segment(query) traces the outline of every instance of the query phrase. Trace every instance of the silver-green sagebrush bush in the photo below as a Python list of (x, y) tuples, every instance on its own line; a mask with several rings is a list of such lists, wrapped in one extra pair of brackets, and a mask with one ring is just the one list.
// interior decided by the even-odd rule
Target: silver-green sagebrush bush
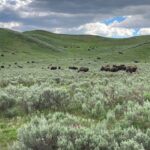
[(145, 133), (133, 127), (125, 129), (117, 128), (111, 131), (109, 131), (106, 127), (104, 131), (100, 124), (100, 126), (91, 126), (87, 127), (82, 124), (84, 120), (81, 120), (77, 117), (72, 116), (67, 114), (59, 113), (55, 113), (54, 115), (50, 115), (46, 117), (42, 116), (43, 117), (36, 117), (29, 123), (20, 128), (18, 134), (18, 142), (16, 142), (10, 150), (29, 150), (27, 149), (34, 150), (89, 150), (123, 150), (139, 150), (137, 149), (149, 150), (150, 143), (150, 139), (149, 132)]
[(0, 111), (5, 111), (9, 108), (13, 106), (15, 104), (15, 100), (9, 95), (6, 93), (2, 91), (0, 93)]
[[(20, 113), (31, 117), (31, 121), (21, 127), (18, 132), (18, 139), (10, 149), (17, 150), (61, 150), (129, 150), (135, 150), (139, 149), (144, 150), (149, 150), (150, 144), (150, 103), (149, 99), (150, 85), (150, 75), (146, 69), (139, 73), (133, 74), (129, 74), (121, 72), (115, 73), (102, 73), (91, 71), (88, 73), (79, 73), (68, 70), (51, 71), (47, 70), (39, 71), (40, 70), (31, 68), (31, 70), (27, 69), (21, 73), (17, 71), (10, 74), (7, 73), (3, 75), (6, 76), (5, 81), (0, 75), (0, 110), (9, 117), (13, 117), (16, 113), (16, 118)], [(43, 117), (40, 117), (39, 113), (43, 113)], [(38, 118), (33, 116), (38, 113)], [(65, 112), (72, 114), (73, 115), (64, 114)], [(32, 69), (32, 76), (30, 72)], [(56, 113), (58, 112), (64, 112), (62, 113)]]

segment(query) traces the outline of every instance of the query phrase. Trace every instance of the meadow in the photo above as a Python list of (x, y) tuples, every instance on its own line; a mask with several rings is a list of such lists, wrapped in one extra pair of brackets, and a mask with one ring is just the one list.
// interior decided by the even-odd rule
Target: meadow
[[(87, 37), (84, 40), (77, 36), (73, 37), (74, 44), (69, 45), (70, 41), (67, 42), (68, 38), (61, 34), (59, 38), (55, 36), (50, 35), (46, 42), (51, 40), (52, 46), (44, 43), (44, 46), (56, 48), (63, 52), (54, 52), (50, 53), (48, 49), (42, 47), (44, 51), (36, 50), (39, 47), (32, 41), (30, 46), (31, 36), (27, 47), (18, 48), (17, 46), (12, 55), (11, 44), (6, 40), (7, 45), (3, 43), (0, 50), (2, 55), (0, 61), (1, 66), (0, 73), (0, 149), (5, 150), (94, 150), (149, 150), (150, 146), (150, 81), (149, 52), (149, 45), (142, 44), (142, 47), (134, 48), (139, 44), (137, 41), (129, 43), (127, 42), (129, 39), (124, 39), (122, 43), (114, 39), (103, 39), (105, 42), (98, 42), (98, 37)], [(124, 71), (114, 72), (116, 73), (99, 71), (102, 65), (111, 64), (123, 64), (130, 65), (136, 65), (139, 69), (134, 73), (128, 73)], [(89, 68), (89, 72), (79, 72), (75, 70), (70, 70), (68, 66), (75, 66), (80, 67), (85, 66)], [(62, 69), (52, 70), (48, 66), (60, 66)], [(118, 53), (119, 48), (126, 47), (122, 54)], [(46, 41), (46, 33), (42, 36), (38, 39)], [(145, 43), (143, 38), (137, 37), (138, 41)], [(130, 51), (126, 48), (130, 46), (135, 50)], [(115, 52), (117, 45), (112, 43), (121, 43)], [(23, 42), (18, 42), (13, 45), (25, 44)], [(141, 53), (142, 48), (147, 53)], [(112, 51), (106, 51), (112, 47)], [(94, 48), (92, 53), (93, 45), (98, 48)], [(140, 61), (135, 64), (134, 60)], [(107, 43), (110, 40), (111, 45)], [(28, 31), (25, 35), (29, 35)], [(21, 36), (19, 32), (17, 35)], [(95, 45), (96, 42), (100, 44)], [(136, 39), (130, 39), (134, 41)], [(2, 33), (6, 36), (7, 34)], [(57, 40), (52, 40), (54, 38)], [(88, 42), (88, 40), (93, 42)]]

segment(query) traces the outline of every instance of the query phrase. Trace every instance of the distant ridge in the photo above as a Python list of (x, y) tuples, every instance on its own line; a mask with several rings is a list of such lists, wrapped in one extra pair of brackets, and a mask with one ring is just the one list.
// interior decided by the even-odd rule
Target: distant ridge
[[(15, 59), (20, 60), (26, 60), (30, 58), (42, 59), (55, 58), (66, 58), (83, 57), (87, 58), (91, 57), (95, 58), (97, 56), (102, 57), (102, 61), (127, 61), (137, 60), (145, 62), (146, 61), (150, 61), (150, 36), (141, 36), (129, 38), (121, 39), (116, 39), (97, 36), (89, 35), (76, 35), (56, 34), (51, 32), (40, 30), (35, 30), (23, 32), (12, 31), (12, 30), (0, 28), (0, 54), (5, 53), (7, 59), (11, 61)], [(14, 57), (9, 54), (12, 52), (16, 54)], [(0, 60), (1, 62), (5, 60)]]

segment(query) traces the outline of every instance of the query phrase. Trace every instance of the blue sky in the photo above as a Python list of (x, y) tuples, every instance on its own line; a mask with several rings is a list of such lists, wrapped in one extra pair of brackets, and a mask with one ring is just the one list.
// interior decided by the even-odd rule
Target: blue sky
[(103, 21), (106, 25), (109, 25), (116, 21), (119, 22), (121, 22), (127, 19), (127, 17), (123, 16), (115, 16), (115, 17), (107, 19)]
[(13, 30), (22, 31), (40, 29), (46, 30), (57, 33), (76, 34), (87, 34), (98, 35), (108, 37), (121, 37), (121, 38), (134, 36), (139, 35), (150, 35), (150, 0), (104, 0), (0, 0), (0, 28), (8, 28)]

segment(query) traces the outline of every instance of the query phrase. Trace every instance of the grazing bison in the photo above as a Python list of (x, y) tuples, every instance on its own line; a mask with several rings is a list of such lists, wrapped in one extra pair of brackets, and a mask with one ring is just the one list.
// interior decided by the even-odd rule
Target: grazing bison
[(126, 68), (126, 72), (132, 73), (137, 71), (137, 67), (135, 66), (129, 66)]
[(126, 70), (126, 66), (124, 65), (113, 65), (114, 68), (115, 66), (118, 70), (119, 72), (120, 70), (125, 71)]
[(132, 73), (137, 71), (137, 67), (135, 66), (131, 66), (119, 65), (115, 65), (111, 66), (107, 65), (106, 66), (102, 66), (101, 69), (101, 71), (112, 72), (124, 71)]
[(117, 52), (122, 55), (124, 53), (122, 52)]
[(1, 67), (2, 69), (5, 68), (3, 65)]
[(135, 60), (134, 59), (134, 63), (139, 63), (139, 61)]
[(69, 69), (74, 70), (78, 70), (78, 67), (76, 67), (72, 66), (72, 68), (70, 65)]
[(57, 70), (57, 67), (53, 66), (49, 69), (53, 70)]
[(101, 69), (101, 71), (110, 71), (111, 69), (109, 65), (105, 65), (107, 66), (102, 66)]
[(18, 65), (18, 68), (23, 68), (23, 66)]
[(4, 54), (1, 54), (1, 57), (4, 57)]
[(79, 72), (88, 72), (89, 70), (89, 68), (85, 67), (80, 67), (78, 71)]
[(101, 59), (101, 57), (97, 57), (97, 59)]

